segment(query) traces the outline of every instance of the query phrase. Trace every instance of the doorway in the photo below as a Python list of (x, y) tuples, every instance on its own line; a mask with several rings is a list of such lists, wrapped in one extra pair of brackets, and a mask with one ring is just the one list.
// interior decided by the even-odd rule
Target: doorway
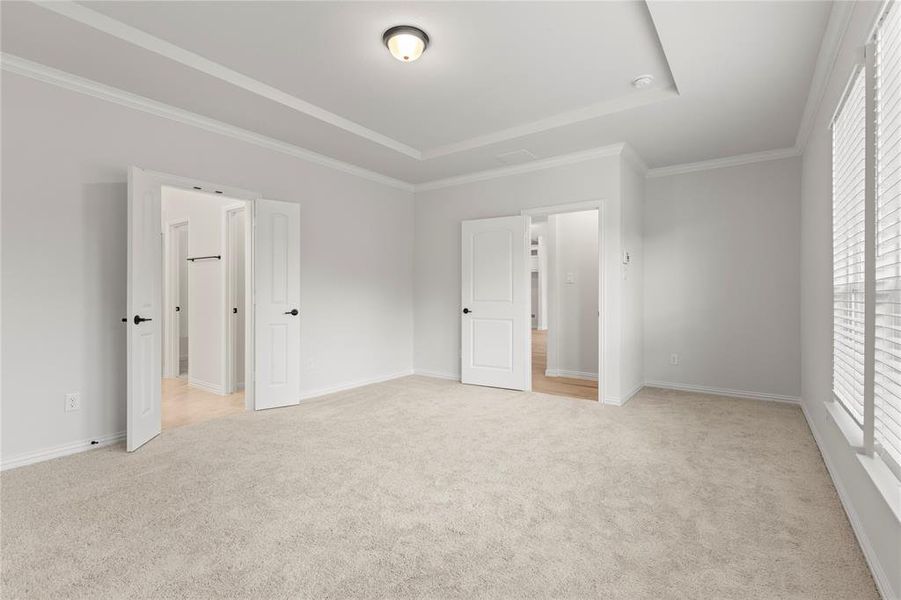
[[(605, 338), (603, 202), (599, 200), (520, 211), (522, 215), (462, 221), (461, 292), (461, 383), (530, 391), (534, 390), (604, 402)], [(588, 249), (575, 253), (564, 244), (557, 250), (557, 236), (562, 240), (583, 240)], [(538, 229), (545, 227), (546, 233), (531, 232), (533, 218)], [(577, 236), (568, 229), (572, 221), (578, 225)], [(545, 268), (540, 267), (542, 259), (546, 260)]]
[(599, 305), (599, 230), (597, 209), (559, 213), (535, 215), (530, 222), (530, 268), (533, 282), (531, 344), (532, 368), (532, 391), (590, 400), (598, 399)]
[[(163, 215), (163, 190), (201, 194), (205, 198), (230, 198), (233, 205), (244, 207), (244, 305), (248, 309), (244, 317), (243, 410), (258, 410), (295, 405), (300, 402), (300, 204), (263, 199), (255, 193), (130, 166), (128, 176), (126, 303), (127, 317), (122, 319), (126, 327), (126, 448), (131, 453), (157, 436), (163, 430), (163, 381), (170, 372), (163, 367), (179, 362), (171, 350), (177, 301), (173, 296), (175, 274), (167, 271), (178, 250), (163, 223), (177, 218)], [(189, 216), (188, 257), (188, 347), (187, 378), (173, 378), (169, 396), (174, 401), (185, 400), (187, 394), (227, 395), (228, 385), (223, 378), (205, 379), (204, 370), (219, 367), (221, 375), (227, 371), (229, 363), (224, 339), (228, 328), (228, 298), (224, 264), (229, 254), (224, 233), (210, 235), (199, 226), (210, 221), (225, 224), (230, 219), (220, 210), (218, 219), (202, 220)], [(219, 352), (203, 351), (204, 328), (219, 331)], [(201, 302), (196, 291), (217, 291), (222, 295), (213, 303)], [(170, 349), (168, 361), (165, 349)]]
[(244, 326), (244, 280), (245, 254), (249, 247), (244, 219), (245, 203), (223, 194), (163, 185), (160, 206), (162, 222), (166, 224), (164, 235), (164, 347), (170, 352), (169, 360), (165, 360), (161, 385), (161, 426), (163, 430), (194, 424), (242, 412), (245, 408), (244, 379), (244, 334), (235, 330)]

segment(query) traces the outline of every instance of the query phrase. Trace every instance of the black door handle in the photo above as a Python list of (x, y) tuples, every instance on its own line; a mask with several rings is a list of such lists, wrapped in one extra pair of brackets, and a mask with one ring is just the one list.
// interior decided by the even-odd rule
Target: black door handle
[(237, 314), (238, 311), (237, 307), (234, 307), (232, 310), (233, 314)]
[(287, 311), (283, 314), (288, 315), (297, 316), (299, 313), (298, 309), (292, 309), (291, 311)]
[(138, 325), (143, 322), (148, 321), (152, 321), (152, 318), (143, 318), (138, 315), (135, 315), (133, 321), (135, 325)]
[(180, 306), (176, 306), (175, 309), (176, 312), (180, 312)]
[(469, 308), (464, 308), (463, 311), (464, 314), (468, 314), (472, 312)]

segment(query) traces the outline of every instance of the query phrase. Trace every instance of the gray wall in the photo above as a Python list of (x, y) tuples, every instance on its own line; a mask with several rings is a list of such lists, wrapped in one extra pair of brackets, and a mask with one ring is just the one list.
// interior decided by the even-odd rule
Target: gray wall
[(421, 373), (458, 377), (460, 372), (461, 222), (467, 220), (520, 214), (521, 209), (597, 200), (604, 200), (605, 285), (605, 302), (611, 315), (606, 338), (608, 362), (601, 383), (607, 398), (620, 399), (620, 292), (619, 259), (621, 236), (620, 157), (616, 155), (517, 175), (417, 193), (415, 213), (415, 369)]
[[(793, 397), (800, 396), (800, 243), (800, 157), (648, 179), (644, 229), (645, 268), (644, 273), (644, 368), (646, 381)], [(679, 365), (670, 365), (670, 354), (679, 353)]]
[[(3, 129), (3, 152), (2, 289), (2, 454), (5, 459), (121, 432), (125, 426), (125, 329), (120, 320), (125, 314), (127, 166), (132, 165), (261, 192), (267, 198), (301, 203), (302, 392), (306, 393), (408, 372), (412, 369), (412, 285), (413, 195), (242, 142), (15, 75), (2, 72)], [(65, 392), (82, 392), (81, 411), (63, 412)]]

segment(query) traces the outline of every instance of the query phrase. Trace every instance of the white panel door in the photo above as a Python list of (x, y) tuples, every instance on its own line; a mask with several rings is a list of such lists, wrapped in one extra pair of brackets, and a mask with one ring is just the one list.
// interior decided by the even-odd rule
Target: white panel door
[(128, 185), (127, 314), (127, 451), (132, 452), (161, 432), (161, 323), (162, 319), (161, 274), (162, 261), (161, 198), (161, 184), (138, 167), (130, 167)]
[(255, 327), (255, 405), (256, 410), (299, 404), (300, 397), (300, 205), (260, 199), (256, 201), (254, 245)]
[(529, 217), (516, 216), (462, 222), (462, 361), (461, 370), (463, 383), (522, 390), (527, 389), (531, 359), (528, 346), (529, 342), (530, 300), (529, 275), (526, 262), (529, 249)]

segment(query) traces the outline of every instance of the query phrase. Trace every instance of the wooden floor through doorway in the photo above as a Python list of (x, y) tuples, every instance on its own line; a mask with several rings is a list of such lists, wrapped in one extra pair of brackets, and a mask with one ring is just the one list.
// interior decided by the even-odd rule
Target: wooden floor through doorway
[(597, 401), (597, 395), (598, 381), (561, 377), (550, 377), (546, 376), (547, 362), (547, 330), (532, 329), (532, 391)]
[(199, 423), (245, 411), (244, 390), (224, 396), (189, 386), (187, 378), (163, 378), (162, 383), (162, 429), (166, 429)]

